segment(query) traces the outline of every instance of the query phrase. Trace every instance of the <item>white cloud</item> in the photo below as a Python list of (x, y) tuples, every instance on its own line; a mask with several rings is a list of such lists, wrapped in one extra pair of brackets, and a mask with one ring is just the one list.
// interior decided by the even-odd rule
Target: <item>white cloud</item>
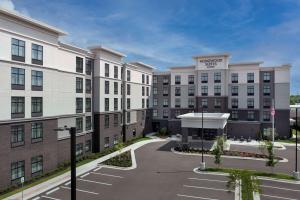
[(0, 7), (8, 10), (15, 11), (15, 6), (13, 2), (11, 1), (13, 0), (0, 0)]

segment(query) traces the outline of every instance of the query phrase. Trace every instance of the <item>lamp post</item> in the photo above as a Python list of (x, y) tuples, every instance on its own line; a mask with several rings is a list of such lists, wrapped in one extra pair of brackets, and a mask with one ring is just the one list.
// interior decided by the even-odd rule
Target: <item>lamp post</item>
[(68, 130), (70, 135), (70, 147), (71, 165), (71, 200), (76, 200), (76, 127), (71, 127), (69, 128), (66, 126), (62, 128), (54, 129), (57, 131), (61, 131)]
[(204, 154), (204, 147), (203, 136), (204, 132), (203, 121), (204, 121), (203, 116), (204, 118), (203, 109), (203, 104), (202, 106), (202, 111), (201, 124), (202, 122), (201, 129), (202, 127), (201, 132), (201, 137), (202, 151), (201, 150), (202, 154), (201, 157), (200, 170), (205, 170)]
[(294, 108), (296, 109), (296, 138), (295, 153), (295, 171), (293, 173), (294, 178), (298, 180), (299, 178), (300, 180), (300, 175), (298, 169), (298, 107)]

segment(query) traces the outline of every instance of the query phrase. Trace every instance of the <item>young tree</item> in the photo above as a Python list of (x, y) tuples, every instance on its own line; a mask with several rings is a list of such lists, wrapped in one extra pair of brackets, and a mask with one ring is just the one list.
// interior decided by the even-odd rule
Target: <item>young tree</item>
[(278, 162), (277, 158), (276, 160), (275, 158), (274, 147), (273, 142), (269, 141), (266, 141), (265, 143), (265, 147), (267, 151), (268, 155), (267, 154), (268, 158), (268, 161), (267, 159), (266, 166), (267, 166), (271, 167), (272, 171), (273, 172), (274, 172), (274, 168), (275, 166)]
[(212, 152), (215, 156), (215, 160), (214, 163), (219, 167), (221, 163), (221, 155), (223, 154), (224, 148), (224, 137), (222, 136), (218, 136), (216, 141), (215, 146)]

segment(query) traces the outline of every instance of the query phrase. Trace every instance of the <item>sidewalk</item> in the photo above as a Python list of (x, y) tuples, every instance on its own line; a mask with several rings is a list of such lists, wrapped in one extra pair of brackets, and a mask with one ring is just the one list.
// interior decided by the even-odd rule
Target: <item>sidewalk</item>
[[(113, 157), (123, 153), (130, 150), (135, 150), (148, 143), (164, 141), (163, 139), (154, 138), (150, 137), (153, 139), (138, 142), (126, 147), (119, 151), (114, 152), (110, 154), (97, 159), (81, 166), (76, 168), (76, 175), (78, 176), (82, 175), (91, 170), (99, 166), (97, 165)], [(40, 184), (24, 190), (24, 199), (28, 199), (47, 191), (48, 190), (57, 186), (69, 180), (70, 180), (70, 171), (67, 172), (54, 178), (44, 182)], [(22, 198), (22, 193), (20, 192), (7, 198), (4, 199), (8, 200), (21, 200)]]

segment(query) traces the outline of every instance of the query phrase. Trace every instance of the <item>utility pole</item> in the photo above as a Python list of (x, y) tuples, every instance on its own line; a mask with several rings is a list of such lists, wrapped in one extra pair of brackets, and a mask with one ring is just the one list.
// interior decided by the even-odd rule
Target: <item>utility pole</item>
[(71, 127), (69, 130), (70, 135), (71, 139), (71, 144), (70, 142), (71, 148), (70, 147), (71, 162), (71, 200), (76, 200), (76, 127)]
[(296, 138), (295, 153), (295, 171), (293, 173), (294, 178), (298, 180), (300, 179), (300, 174), (298, 170), (298, 108), (296, 105), (296, 128), (295, 126), (296, 132)]

